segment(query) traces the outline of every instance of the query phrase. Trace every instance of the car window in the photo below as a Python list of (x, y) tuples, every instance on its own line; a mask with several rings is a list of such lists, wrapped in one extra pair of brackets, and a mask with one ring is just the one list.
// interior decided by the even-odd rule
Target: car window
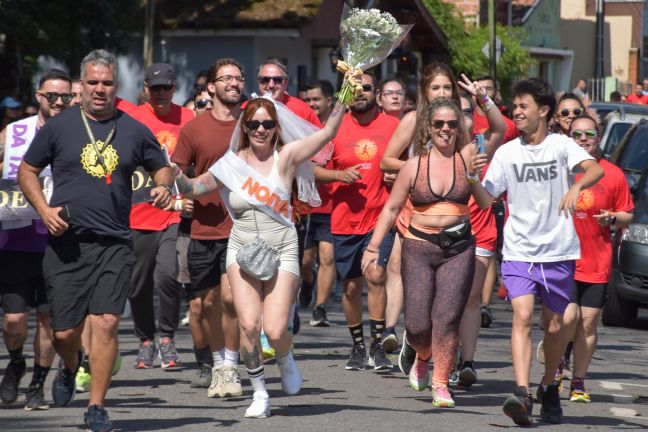
[(648, 126), (638, 126), (625, 144), (620, 157), (617, 162), (618, 166), (623, 169), (629, 169), (641, 172), (648, 163)]
[(605, 144), (604, 154), (608, 155), (612, 154), (623, 137), (630, 128), (631, 128), (632, 124), (628, 123), (618, 122), (610, 126), (610, 131)]

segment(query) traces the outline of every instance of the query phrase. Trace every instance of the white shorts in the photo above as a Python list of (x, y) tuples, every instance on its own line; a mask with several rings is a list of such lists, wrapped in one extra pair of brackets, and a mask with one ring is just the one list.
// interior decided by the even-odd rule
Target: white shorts
[(486, 257), (491, 257), (495, 255), (495, 252), (481, 247), (476, 247), (475, 251), (475, 255), (477, 256)]

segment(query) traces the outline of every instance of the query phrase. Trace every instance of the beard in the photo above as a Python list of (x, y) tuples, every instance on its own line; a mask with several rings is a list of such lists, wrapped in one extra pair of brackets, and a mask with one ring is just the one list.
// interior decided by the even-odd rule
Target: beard
[(376, 97), (370, 99), (366, 99), (366, 101), (361, 100), (357, 101), (362, 103), (358, 104), (357, 102), (350, 106), (350, 110), (355, 113), (360, 114), (366, 113), (370, 111), (376, 107)]
[(222, 92), (216, 91), (215, 95), (218, 100), (224, 105), (229, 107), (239, 105), (241, 99), (242, 93), (241, 89), (236, 96), (230, 95), (224, 91)]

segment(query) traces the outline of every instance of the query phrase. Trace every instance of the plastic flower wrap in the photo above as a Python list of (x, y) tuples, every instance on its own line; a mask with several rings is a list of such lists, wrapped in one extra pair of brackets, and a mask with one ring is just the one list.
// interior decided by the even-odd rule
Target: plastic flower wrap
[(351, 77), (362, 77), (363, 71), (380, 63), (398, 46), (412, 27), (412, 25), (399, 25), (395, 18), (390, 14), (376, 9), (362, 9), (354, 8), (342, 19), (340, 27), (342, 54), (345, 61), (338, 61), (337, 69), (347, 75), (337, 98), (346, 105), (352, 104), (356, 96), (362, 95), (362, 85)]

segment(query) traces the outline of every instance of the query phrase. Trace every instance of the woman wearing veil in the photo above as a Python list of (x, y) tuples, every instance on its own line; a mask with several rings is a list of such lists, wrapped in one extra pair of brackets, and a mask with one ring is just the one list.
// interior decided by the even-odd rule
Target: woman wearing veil
[[(233, 220), (233, 226), (228, 244), (226, 264), (241, 331), (241, 352), (254, 392), (252, 403), (245, 413), (245, 417), (265, 418), (271, 412), (264, 379), (264, 370), (259, 340), (262, 327), (271, 345), (276, 351), (282, 388), (289, 396), (298, 393), (301, 387), (302, 379), (291, 352), (292, 336), (287, 330), (291, 307), (295, 302), (300, 272), (297, 235), (292, 219), (291, 186), (296, 179), (300, 200), (315, 206), (321, 204), (314, 183), (310, 160), (335, 136), (344, 113), (344, 105), (337, 103), (325, 127), (319, 130), (293, 114), (282, 104), (267, 97), (253, 99), (246, 106), (231, 141), (230, 151), (205, 173), (196, 179), (189, 179), (175, 168), (178, 189), (188, 198), (204, 195), (218, 189)], [(257, 235), (275, 250), (279, 257), (278, 271), (267, 281), (258, 280), (244, 271), (237, 261), (237, 252), (245, 245), (254, 241)]]

